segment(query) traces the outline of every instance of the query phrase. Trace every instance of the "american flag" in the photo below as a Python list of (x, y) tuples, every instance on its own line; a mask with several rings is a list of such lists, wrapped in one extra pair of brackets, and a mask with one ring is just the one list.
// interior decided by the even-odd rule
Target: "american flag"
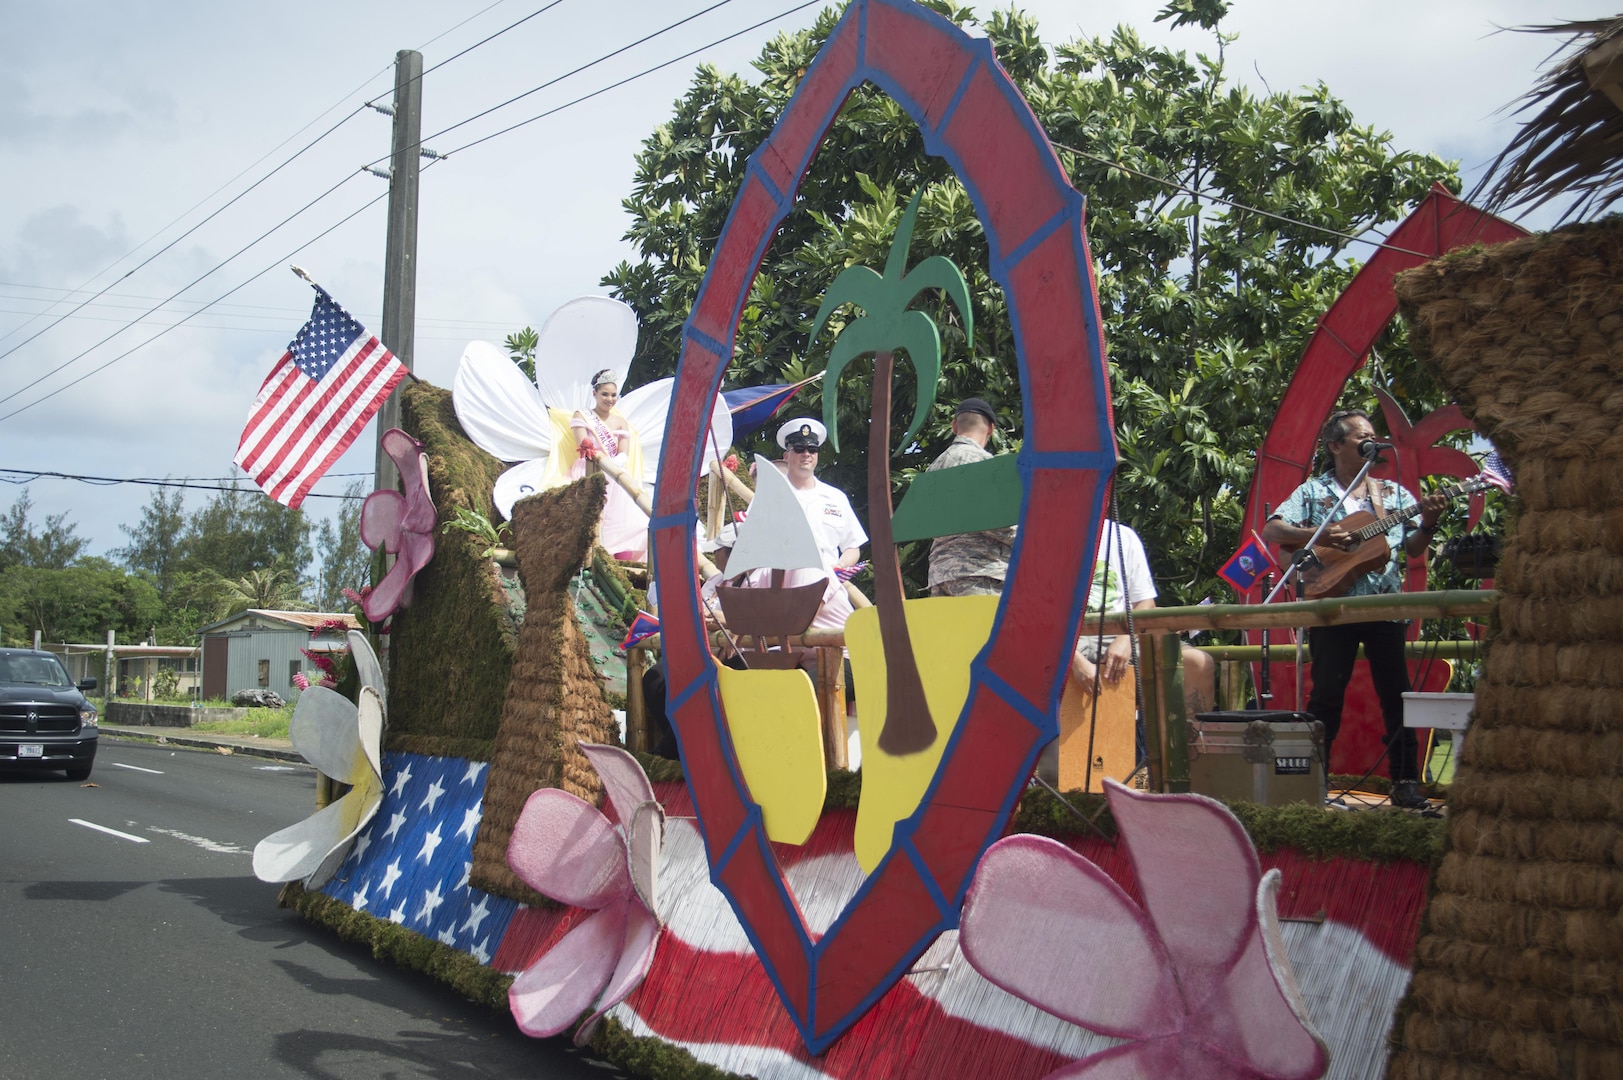
[(312, 314), (263, 384), (245, 425), (235, 461), (271, 498), (296, 509), (311, 488), (336, 461), (407, 373), (406, 368), (370, 333), (318, 287)]
[(1497, 450), (1492, 450), (1481, 463), (1481, 477), (1508, 494), (1513, 491), (1513, 472)]
[(393, 922), (489, 963), (518, 904), (511, 900), (487, 894), (469, 884), (473, 844), (482, 816), (486, 763), (401, 753), (384, 754), (385, 797), (370, 827), (358, 837), (350, 855), (322, 891), (364, 913)]

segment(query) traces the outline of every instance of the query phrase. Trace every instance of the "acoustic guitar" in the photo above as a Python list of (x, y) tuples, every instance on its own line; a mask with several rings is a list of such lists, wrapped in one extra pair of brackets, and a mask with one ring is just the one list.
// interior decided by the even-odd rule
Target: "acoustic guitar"
[[(1323, 543), (1311, 550), (1299, 574), (1301, 595), (1313, 600), (1342, 595), (1364, 573), (1380, 569), (1391, 559), (1391, 550), (1384, 535), (1391, 529), (1421, 513), (1420, 506), (1416, 506), (1379, 517), (1367, 511), (1355, 512), (1335, 523), (1351, 535), (1347, 546), (1335, 547)], [(1493, 485), (1480, 475), (1457, 485), (1451, 485), (1438, 489), (1449, 499), (1480, 492)], [(1282, 544), (1282, 550), (1291, 551), (1296, 549)]]

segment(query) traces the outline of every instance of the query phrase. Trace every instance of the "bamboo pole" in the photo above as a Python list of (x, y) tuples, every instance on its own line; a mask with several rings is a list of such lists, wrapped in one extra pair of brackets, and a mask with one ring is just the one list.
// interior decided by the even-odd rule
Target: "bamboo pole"
[(848, 768), (848, 758), (843, 650), (835, 647), (819, 647), (817, 651), (817, 697), (822, 721), (825, 762), (826, 768)]
[[(1258, 605), (1206, 605), (1142, 609), (1133, 612), (1134, 629), (1173, 631), (1227, 629), (1251, 629), (1341, 625), (1355, 622), (1436, 618), (1465, 618), (1489, 614), (1499, 596), (1493, 590), (1448, 590), (1350, 597)], [(1105, 635), (1127, 632), (1127, 616), (1122, 611), (1103, 615), (1089, 615), (1082, 621), (1082, 633), (1097, 634), (1102, 624)]]
[[(1487, 614), (1499, 597), (1496, 592), (1484, 590), (1453, 590), (1407, 593), (1400, 596), (1369, 596), (1267, 605), (1209, 605), (1141, 609), (1133, 612), (1134, 630), (1166, 633), (1190, 630), (1283, 628), (1298, 626), (1333, 625), (1377, 620), (1469, 617)], [(1125, 613), (1086, 616), (1080, 627), (1083, 634), (1096, 635), (1102, 623), (1105, 635), (1128, 632)], [(843, 630), (813, 629), (790, 639), (791, 643), (812, 646), (845, 645)], [(1244, 649), (1259, 647), (1235, 646), (1200, 647), (1220, 659), (1247, 657)], [(1442, 652), (1426, 651), (1442, 642), (1409, 643), (1416, 656), (1447, 656)], [(1281, 644), (1273, 649), (1283, 660), (1288, 649)]]
[[(1485, 653), (1486, 642), (1470, 640), (1419, 640), (1406, 642), (1405, 654), (1408, 659), (1432, 659), (1443, 660), (1480, 659)], [(1213, 657), (1219, 663), (1237, 662), (1246, 663), (1260, 662), (1262, 658), (1262, 647), (1257, 645), (1214, 645), (1193, 647)], [(1294, 644), (1273, 644), (1270, 649), (1270, 661), (1277, 663), (1294, 663), (1296, 652)], [(1304, 645), (1304, 660), (1311, 658), (1311, 648)], [(1358, 656), (1362, 659), (1363, 651), (1360, 645)]]
[(643, 681), (646, 652), (640, 645), (626, 649), (626, 741), (628, 748), (646, 753), (652, 751), (652, 734), (648, 729), (647, 709)]

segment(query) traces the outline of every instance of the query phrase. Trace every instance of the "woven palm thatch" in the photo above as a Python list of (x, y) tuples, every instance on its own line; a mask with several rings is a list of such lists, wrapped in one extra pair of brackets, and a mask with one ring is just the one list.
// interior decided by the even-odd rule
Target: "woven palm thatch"
[(1514, 205), (1535, 206), (1557, 197), (1577, 195), (1564, 217), (1579, 218), (1603, 211), (1623, 196), (1623, 17), (1523, 28), (1528, 31), (1570, 36), (1573, 40), (1567, 52), (1548, 69), (1514, 112), (1536, 111), (1493, 163), (1469, 199), (1491, 211)]
[(530, 795), (541, 787), (561, 788), (596, 805), (602, 792), (600, 780), (578, 746), (579, 742), (618, 743), (618, 734), (571, 597), (571, 582), (590, 556), (606, 492), (606, 478), (600, 474), (519, 501), (513, 509), (512, 528), (527, 604), (488, 778), (470, 880), (479, 889), (538, 905), (549, 903), (527, 886), (507, 867), (507, 847), (520, 812)]
[(1452, 791), (1449, 837), (1420, 939), (1409, 997), (1399, 1012), (1389, 1078), (1623, 1077), (1623, 353), (1623, 220), (1609, 219), (1439, 260), (1397, 278), (1396, 292), (1425, 358), (1515, 470), (1517, 512), (1499, 568), (1499, 629), (1477, 690), (1475, 717)]

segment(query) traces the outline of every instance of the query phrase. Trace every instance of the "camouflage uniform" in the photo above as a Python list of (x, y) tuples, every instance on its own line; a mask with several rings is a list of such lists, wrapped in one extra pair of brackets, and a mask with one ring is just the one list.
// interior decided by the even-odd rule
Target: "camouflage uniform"
[[(933, 541), (930, 550), (928, 583), (932, 596), (954, 596), (1001, 593), (1016, 532), (1015, 526), (1000, 529), (938, 537)], [(993, 455), (967, 437), (961, 435), (928, 467), (930, 471), (991, 459)]]

